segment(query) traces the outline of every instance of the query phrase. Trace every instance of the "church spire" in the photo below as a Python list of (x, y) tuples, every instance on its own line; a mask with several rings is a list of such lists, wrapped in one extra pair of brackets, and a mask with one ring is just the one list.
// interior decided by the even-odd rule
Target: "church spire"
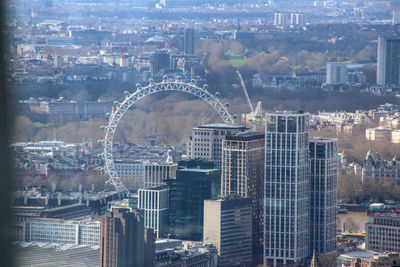
[(315, 249), (313, 252), (313, 256), (310, 267), (318, 267), (318, 263), (317, 258), (315, 253)]

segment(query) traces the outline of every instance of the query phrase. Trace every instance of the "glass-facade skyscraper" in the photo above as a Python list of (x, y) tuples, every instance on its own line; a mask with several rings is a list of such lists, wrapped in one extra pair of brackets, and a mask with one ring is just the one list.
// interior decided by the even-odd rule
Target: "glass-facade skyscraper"
[(337, 146), (337, 139), (327, 138), (312, 138), (309, 143), (310, 159), (310, 249), (317, 254), (328, 253), (336, 250), (336, 209), (337, 189), (338, 169)]
[(244, 132), (226, 136), (222, 143), (221, 181), (221, 196), (230, 196), (234, 195), (252, 199), (252, 218), (253, 225), (252, 229), (253, 249), (253, 264), (262, 264), (263, 238), (263, 221), (264, 181), (264, 158), (265, 154), (264, 150), (265, 144), (264, 140), (265, 135), (261, 133)]
[(170, 179), (166, 181), (170, 189), (169, 208), (169, 226), (168, 233), (171, 238), (187, 240), (202, 241), (203, 229), (204, 199), (215, 199), (219, 197), (220, 191), (220, 177), (221, 173), (219, 169), (202, 169), (182, 168), (181, 163), (180, 163), (176, 172), (176, 179)]
[(309, 224), (309, 144), (308, 145), (309, 133), (307, 123), (308, 115), (298, 112), (281, 112), (277, 113), (267, 113), (265, 119), (265, 181), (264, 230), (264, 265), (277, 265), (297, 262), (306, 258), (309, 254), (309, 236), (308, 232)]

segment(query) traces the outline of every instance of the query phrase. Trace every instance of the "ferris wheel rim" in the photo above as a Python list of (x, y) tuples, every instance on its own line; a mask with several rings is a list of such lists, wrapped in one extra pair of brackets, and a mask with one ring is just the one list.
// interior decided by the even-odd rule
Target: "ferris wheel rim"
[(142, 88), (140, 84), (136, 84), (136, 91), (132, 93), (125, 91), (125, 97), (122, 102), (114, 101), (115, 106), (110, 114), (108, 126), (102, 126), (105, 132), (105, 136), (103, 140), (99, 140), (103, 145), (103, 152), (101, 155), (104, 161), (104, 170), (108, 176), (107, 182), (114, 186), (117, 192), (126, 194), (129, 196), (130, 192), (122, 182), (115, 168), (113, 156), (113, 148), (114, 134), (120, 121), (124, 115), (136, 102), (145, 97), (159, 92), (168, 91), (183, 92), (191, 94), (208, 103), (226, 124), (234, 124), (234, 121), (227, 108), (230, 104), (223, 105), (219, 100), (216, 92), (216, 96), (209, 92), (206, 85), (202, 88), (194, 84), (194, 82), (186, 83), (179, 79), (175, 80), (169, 80), (164, 78), (162, 82), (156, 83), (151, 80), (149, 84)]

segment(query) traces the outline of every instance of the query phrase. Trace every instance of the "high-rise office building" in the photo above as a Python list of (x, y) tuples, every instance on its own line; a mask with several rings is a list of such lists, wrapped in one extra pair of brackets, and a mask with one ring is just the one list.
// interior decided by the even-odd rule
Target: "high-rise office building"
[(144, 218), (144, 223), (146, 228), (154, 229), (155, 234), (157, 239), (158, 238), (164, 237), (167, 231), (168, 222), (169, 200), (169, 188), (166, 186), (162, 186), (158, 187), (154, 187), (145, 189), (138, 189), (138, 209), (142, 211)]
[(309, 164), (309, 149), (308, 138), (309, 134), (307, 122), (308, 115), (298, 112), (287, 112), (267, 113), (265, 119), (265, 198), (264, 221), (264, 265), (275, 265), (297, 262), (309, 256), (308, 228), (309, 216), (309, 176), (308, 172)]
[(204, 202), (205, 199), (217, 199), (220, 193), (220, 177), (221, 173), (219, 169), (201, 169), (181, 168), (179, 164), (176, 174), (176, 179), (167, 180), (167, 183), (170, 188), (169, 217), (169, 228), (168, 233), (171, 238), (198, 241), (202, 240), (203, 230), (203, 224)]
[(226, 136), (231, 135), (246, 129), (244, 126), (239, 125), (221, 124), (215, 123), (213, 124), (201, 125), (193, 129), (190, 137), (187, 143), (187, 155), (189, 159), (196, 159), (198, 158), (212, 160), (216, 160), (220, 161), (222, 154), (222, 141)]
[(310, 171), (310, 250), (317, 254), (332, 252), (336, 250), (336, 213), (337, 191), (338, 168), (337, 147), (337, 139), (323, 138), (312, 138), (309, 143)]
[(156, 50), (158, 51), (154, 51), (150, 56), (150, 68), (151, 72), (153, 75), (158, 73), (162, 71), (168, 71), (170, 68), (170, 55), (167, 51), (163, 50)]
[(154, 238), (152, 229), (145, 229), (142, 215), (134, 209), (132, 213), (129, 209), (119, 208), (119, 209), (115, 209), (106, 216), (101, 219), (100, 234), (100, 267), (150, 266), (154, 266)]
[(326, 68), (326, 83), (335, 85), (336, 84), (346, 84), (348, 81), (348, 79), (347, 64), (342, 62), (328, 62)]
[(247, 266), (252, 266), (252, 208), (251, 210), (252, 202), (250, 198), (228, 197), (215, 200), (204, 200), (204, 228), (203, 243), (211, 243), (217, 248), (219, 257), (219, 266), (222, 267)]
[(191, 55), (195, 54), (195, 32), (193, 28), (186, 28), (184, 32), (184, 53), (187, 55)]
[(377, 70), (377, 84), (382, 86), (389, 85), (400, 85), (400, 39), (388, 39), (383, 37), (379, 37), (378, 40)]
[(265, 135), (260, 133), (243, 132), (228, 136), (222, 142), (221, 182), (221, 196), (226, 196), (237, 195), (243, 197), (252, 199), (252, 217), (253, 224), (252, 228), (253, 242), (253, 257), (254, 263), (262, 264), (262, 260), (263, 250), (263, 230), (264, 176)]

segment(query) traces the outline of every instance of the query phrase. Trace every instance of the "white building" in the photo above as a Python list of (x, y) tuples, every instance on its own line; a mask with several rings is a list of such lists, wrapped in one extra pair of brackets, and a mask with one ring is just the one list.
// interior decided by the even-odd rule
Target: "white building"
[(288, 24), (288, 15), (284, 13), (274, 13), (274, 25), (277, 26), (284, 26)]
[(392, 133), (391, 139), (392, 143), (400, 144), (400, 130), (393, 130)]
[(212, 124), (202, 125), (194, 128), (187, 144), (187, 153), (188, 159), (195, 159), (197, 158), (213, 160), (221, 160), (222, 154), (222, 140), (224, 140), (226, 135), (232, 135), (235, 133), (242, 131), (246, 129), (244, 126), (239, 125), (221, 124), (216, 123)]
[(391, 141), (392, 130), (388, 127), (378, 127), (374, 128), (367, 128), (366, 131), (366, 139), (372, 141)]
[(307, 123), (308, 119), (308, 115), (297, 112), (279, 112), (275, 113), (267, 113), (265, 119), (265, 195), (264, 230), (264, 265), (274, 266), (293, 263), (301, 261), (309, 256), (309, 184), (310, 180), (309, 173), (309, 144), (308, 142), (309, 132)]
[(136, 190), (140, 188), (143, 188), (145, 184), (145, 165), (143, 161), (116, 160), (114, 162), (115, 169), (118, 174), (118, 176), (124, 179), (124, 183), (126, 187), (130, 190)]
[(151, 163), (147, 162), (145, 165), (145, 177), (144, 184), (145, 188), (147, 188), (165, 185), (164, 181), (165, 179), (169, 179), (176, 176), (176, 174), (177, 164), (171, 163), (173, 164), (167, 163)]
[(143, 210), (145, 228), (149, 228), (154, 229), (155, 235), (158, 238), (165, 237), (167, 230), (168, 222), (169, 200), (169, 188), (165, 186), (156, 187), (145, 189), (138, 189), (138, 209)]
[(98, 246), (100, 245), (100, 221), (86, 220), (81, 221), (56, 219), (38, 218), (37, 219), (26, 221), (24, 225), (24, 242), (34, 242), (49, 243), (68, 244)]
[(175, 177), (177, 166), (177, 164), (171, 163), (158, 163), (146, 161), (126, 160), (115, 160), (114, 162), (115, 168), (120, 178), (121, 177), (128, 178), (127, 186), (133, 189), (146, 188), (165, 185), (164, 180), (169, 178)]
[(335, 85), (336, 84), (346, 84), (348, 81), (347, 63), (338, 62), (328, 62), (326, 68), (326, 83)]
[(302, 26), (304, 23), (304, 18), (303, 14), (297, 13), (291, 13), (290, 16), (290, 25), (295, 25)]

